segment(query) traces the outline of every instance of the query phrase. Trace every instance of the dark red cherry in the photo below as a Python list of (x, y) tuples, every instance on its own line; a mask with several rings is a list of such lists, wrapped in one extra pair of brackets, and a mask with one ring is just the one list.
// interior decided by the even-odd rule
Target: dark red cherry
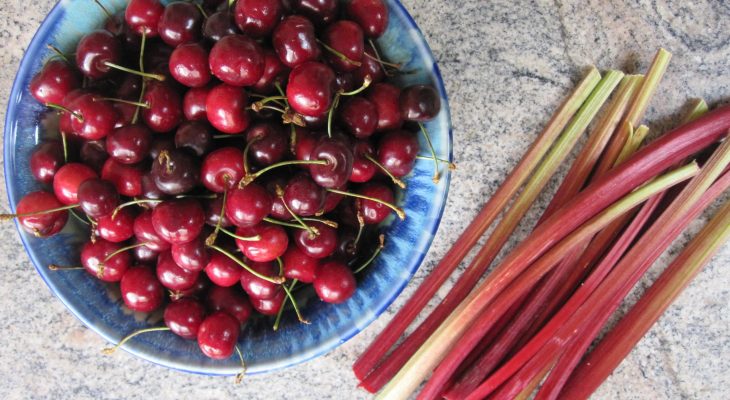
[(327, 165), (320, 165), (316, 164), (310, 165), (310, 172), (313, 180), (322, 187), (335, 189), (344, 185), (349, 179), (351, 175), (353, 166), (353, 155), (349, 147), (343, 141), (336, 139), (322, 138), (317, 145), (312, 151), (310, 158), (316, 160), (323, 160), (327, 161)]
[(110, 256), (122, 248), (119, 244), (110, 242), (102, 239), (98, 239), (94, 242), (88, 242), (83, 245), (80, 256), (82, 266), (91, 275), (103, 281), (110, 282), (117, 282), (121, 280), (131, 265), (131, 254), (126, 250)]
[(150, 148), (149, 155), (151, 159), (156, 160), (164, 151), (169, 152), (177, 148), (174, 143), (174, 138), (167, 135), (155, 135), (152, 143)]
[(203, 270), (210, 260), (210, 254), (205, 243), (205, 235), (201, 234), (195, 239), (189, 242), (180, 244), (172, 244), (171, 250), (171, 254), (176, 264), (188, 271), (199, 271)]
[(207, 189), (217, 193), (221, 193), (228, 189), (233, 189), (243, 177), (243, 154), (238, 148), (232, 147), (223, 147), (208, 154), (203, 160), (201, 168), (201, 179), (203, 184)]
[(264, 166), (273, 164), (282, 160), (288, 150), (288, 137), (284, 131), (284, 127), (277, 122), (258, 122), (251, 126), (246, 132), (246, 141), (250, 144), (249, 148), (248, 159), (259, 165)]
[(30, 166), (31, 172), (36, 180), (42, 183), (51, 183), (55, 174), (64, 163), (63, 148), (61, 143), (57, 141), (47, 141), (37, 145), (30, 158)]
[(98, 218), (112, 213), (119, 203), (119, 195), (114, 185), (110, 182), (96, 178), (91, 178), (86, 180), (79, 185), (77, 195), (80, 207), (87, 214), (93, 218)]
[(189, 154), (179, 149), (161, 153), (153, 162), (151, 172), (156, 186), (164, 193), (170, 195), (177, 195), (185, 193), (194, 188), (198, 184), (199, 168), (195, 158)]
[(196, 120), (207, 120), (206, 107), (206, 101), (211, 87), (207, 86), (205, 87), (188, 89), (183, 98), (183, 112), (186, 119), (191, 121)]
[(147, 243), (145, 247), (147, 247), (155, 252), (163, 252), (170, 249), (170, 243), (163, 239), (156, 231), (153, 226), (152, 219), (152, 211), (145, 210), (136, 217), (134, 221), (133, 228), (134, 234), (138, 242), (143, 243)]
[(238, 0), (235, 5), (233, 13), (236, 23), (243, 33), (255, 38), (262, 38), (270, 34), (279, 21), (283, 12), (281, 0)]
[(245, 241), (236, 239), (236, 244), (246, 257), (255, 262), (266, 262), (274, 260), (285, 252), (288, 245), (288, 237), (285, 230), (281, 226), (268, 223), (269, 222), (262, 222), (254, 226), (236, 229), (237, 236), (250, 237), (258, 235), (260, 239), (256, 241)]
[(407, 87), (401, 91), (399, 101), (401, 114), (403, 119), (409, 121), (428, 121), (436, 117), (440, 110), (440, 96), (434, 87), (430, 85), (413, 85)]
[[(153, 250), (146, 246), (138, 246), (140, 247), (135, 247), (132, 251), (135, 259), (140, 263), (149, 264), (156, 262), (158, 255), (159, 257), (159, 252)], [(140, 243), (136, 238), (133, 242), (135, 245)]]
[[(214, 227), (218, 225), (218, 221), (220, 218), (223, 207), (222, 196), (215, 197), (217, 198), (206, 200), (205, 202), (206, 220), (206, 224)], [(225, 228), (233, 225), (228, 219), (225, 215), (225, 211), (223, 211), (223, 221), (221, 221), (221, 226)]]
[(133, 119), (136, 112), (137, 106), (131, 104), (119, 102), (111, 102), (114, 108), (118, 115), (118, 117), (114, 127), (116, 129), (132, 124)]
[[(280, 285), (260, 278), (256, 276), (247, 270), (243, 270), (240, 282), (245, 292), (253, 299), (269, 299), (275, 296), (280, 289)], [(251, 262), (247, 265), (255, 271), (260, 274), (267, 277), (276, 277), (279, 275), (278, 270), (278, 266), (275, 266), (273, 262)]]
[(95, 94), (87, 93), (79, 96), (74, 99), (68, 104), (68, 108), (75, 113), (70, 120), (73, 132), (85, 140), (97, 140), (105, 137), (113, 130), (119, 117), (119, 115), (111, 102), (102, 99)]
[(259, 44), (252, 39), (242, 35), (230, 35), (220, 39), (213, 47), (210, 52), (209, 63), (211, 73), (225, 83), (235, 86), (250, 86), (256, 84), (263, 74), (264, 70), (264, 55), (263, 50)]
[(234, 353), (240, 330), (240, 324), (238, 320), (225, 312), (220, 311), (212, 314), (205, 318), (199, 329), (197, 338), (198, 344), (202, 352), (208, 357), (214, 359), (227, 359)]
[(319, 222), (308, 222), (309, 225), (317, 230), (318, 234), (313, 234), (306, 230), (302, 229), (294, 232), (294, 241), (301, 251), (310, 257), (320, 259), (330, 256), (337, 247), (337, 233), (335, 229), (329, 226)]
[[(60, 132), (64, 132), (68, 134), (74, 133), (74, 130), (72, 122), (76, 119), (71, 113), (63, 111), (58, 111), (59, 119), (58, 123)], [(82, 89), (76, 89), (69, 92), (64, 98), (61, 105), (67, 108), (69, 108), (75, 99), (83, 95), (89, 93)]]
[(212, 129), (207, 123), (199, 121), (186, 121), (179, 126), (175, 134), (175, 146), (180, 149), (187, 149), (199, 157), (208, 152), (208, 151), (212, 145)]
[(95, 79), (103, 78), (109, 74), (112, 69), (107, 63), (119, 64), (122, 58), (122, 52), (121, 45), (117, 37), (108, 31), (104, 30), (96, 30), (82, 37), (77, 46), (76, 51), (76, 62), (77, 66), (82, 73), (90, 78)]
[[(18, 217), (19, 224), (28, 232), (37, 237), (45, 237), (53, 235), (61, 231), (65, 225), (68, 219), (68, 210), (57, 211)], [(64, 205), (51, 193), (44, 191), (36, 191), (27, 194), (21, 198), (17, 205), (16, 210), (16, 214), (29, 214), (58, 208)]]
[(142, 78), (140, 76), (133, 74), (123, 74), (119, 79), (118, 85), (115, 89), (115, 97), (126, 100), (135, 101), (137, 100), (141, 91)]
[(207, 293), (206, 302), (208, 308), (211, 312), (220, 311), (224, 311), (237, 319), (240, 324), (246, 324), (252, 313), (252, 307), (248, 298), (235, 287), (226, 288), (217, 286), (213, 286)]
[(327, 113), (314, 117), (312, 116), (301, 115), (305, 123), (305, 126), (309, 129), (321, 129), (325, 128), (327, 123), (328, 117)]
[(143, 97), (143, 102), (149, 104), (149, 108), (143, 108), (141, 113), (144, 120), (148, 127), (156, 132), (167, 132), (173, 130), (182, 120), (182, 100), (179, 94), (170, 85), (157, 81), (149, 81), (147, 85), (145, 93)]
[(288, 77), (289, 68), (284, 65), (273, 50), (266, 48), (264, 51), (264, 71), (258, 82), (252, 86), (253, 90), (261, 94), (270, 94), (274, 93), (276, 84), (279, 84), (283, 88)]
[(376, 105), (378, 117), (377, 131), (381, 131), (399, 129), (402, 125), (403, 121), (400, 110), (400, 89), (393, 85), (386, 83), (377, 83), (369, 91), (367, 96), (370, 101)]
[(290, 3), (292, 7), (297, 13), (305, 15), (318, 25), (325, 25), (334, 21), (337, 17), (339, 9), (339, 1), (335, 0), (291, 0)]
[(157, 29), (158, 23), (164, 11), (164, 7), (160, 4), (159, 0), (130, 0), (125, 11), (125, 19), (127, 23), (133, 30), (139, 34), (145, 33), (149, 37), (157, 36)]
[(294, 141), (292, 152), (297, 160), (311, 160), (311, 155), (313, 150), (319, 142), (322, 135), (300, 127), (296, 127), (295, 130), (295, 143)]
[(280, 289), (276, 295), (269, 299), (251, 299), (251, 303), (254, 309), (262, 315), (273, 316), (277, 315), (279, 311), (283, 305), (286, 295), (284, 291)]
[(196, 6), (192, 3), (179, 1), (168, 4), (158, 22), (157, 28), (160, 38), (170, 46), (175, 47), (198, 40), (201, 35), (203, 16)]
[[(383, 221), (391, 213), (391, 209), (381, 203), (370, 200), (361, 199), (357, 199), (365, 224), (377, 224)], [(372, 183), (361, 187), (358, 191), (359, 194), (381, 200), (388, 203), (393, 204), (394, 202), (394, 195), (391, 188), (381, 183)]]
[(203, 208), (197, 200), (189, 198), (179, 199), (165, 201), (156, 206), (152, 212), (152, 223), (155, 230), (161, 238), (173, 244), (180, 244), (189, 242), (198, 237), (202, 230), (205, 222), (205, 214)]
[(248, 99), (246, 93), (243, 88), (229, 85), (224, 83), (214, 87), (209, 91), (206, 102), (206, 112), (207, 118), (213, 127), (222, 132), (232, 134), (242, 133), (249, 125), (250, 119), (246, 109), (248, 105)]
[(110, 158), (103, 164), (101, 177), (105, 180), (112, 182), (115, 186), (120, 195), (132, 197), (139, 196), (143, 191), (142, 183), (143, 173), (142, 167), (138, 164), (130, 165), (122, 164)]
[(364, 37), (362, 29), (355, 22), (344, 20), (340, 20), (329, 25), (325, 30), (322, 37), (324, 43), (345, 57), (346, 60), (337, 55), (331, 51), (326, 51), (327, 60), (329, 64), (339, 71), (353, 71), (359, 67), (364, 53)]
[(226, 215), (233, 224), (240, 227), (244, 227), (256, 225), (264, 219), (269, 213), (271, 209), (272, 203), (271, 197), (265, 189), (256, 183), (251, 183), (240, 189), (236, 188), (229, 191), (226, 203)]
[(351, 182), (362, 183), (371, 180), (378, 170), (378, 167), (371, 161), (367, 157), (375, 158), (375, 152), (373, 147), (368, 141), (360, 140), (355, 143), (353, 151), (354, 155), (352, 173), (349, 179)]
[(211, 78), (211, 75), (208, 64), (208, 52), (201, 44), (195, 43), (186, 43), (175, 48), (170, 57), (169, 64), (170, 73), (175, 80), (188, 87), (202, 87), (208, 84)]
[(199, 271), (189, 271), (180, 267), (176, 264), (169, 251), (166, 251), (159, 254), (156, 266), (156, 273), (158, 281), (166, 288), (172, 290), (186, 290), (194, 286), (199, 274)]
[(361, 61), (361, 66), (354, 71), (353, 73), (356, 85), (359, 86), (363, 84), (366, 76), (369, 76), (372, 83), (382, 82), (385, 76), (382, 65), (376, 60), (377, 54), (368, 43), (365, 47), (364, 55)]
[(190, 298), (182, 298), (167, 305), (164, 312), (163, 316), (165, 324), (173, 333), (185, 339), (191, 340), (196, 339), (200, 327), (205, 317), (205, 308), (197, 301)]
[(97, 178), (98, 176), (93, 170), (84, 164), (76, 163), (68, 163), (60, 168), (56, 173), (53, 180), (53, 190), (56, 197), (60, 202), (66, 205), (78, 204), (78, 192), (80, 184), (89, 178)]
[(312, 283), (314, 280), (316, 271), (319, 266), (320, 261), (317, 259), (309, 256), (302, 251), (295, 245), (289, 247), (282, 257), (282, 260), (284, 268), (284, 276), (288, 279), (296, 279), (304, 283)]
[(126, 207), (121, 209), (113, 216), (110, 214), (97, 218), (96, 223), (96, 232), (98, 236), (107, 241), (117, 243), (125, 241), (131, 238), (134, 234), (133, 226), (136, 214), (131, 207)]
[(138, 124), (121, 127), (115, 130), (106, 138), (106, 150), (109, 155), (118, 162), (125, 164), (135, 164), (140, 162), (147, 157), (152, 141), (151, 137), (152, 133), (145, 125)]
[(216, 42), (225, 36), (237, 34), (239, 32), (233, 20), (233, 17), (228, 10), (222, 10), (212, 14), (205, 20), (202, 33), (205, 38), (212, 42)]
[(186, 290), (180, 291), (173, 291), (170, 295), (170, 299), (174, 301), (184, 298), (201, 299), (206, 292), (210, 286), (216, 286), (212, 285), (206, 274), (199, 274), (195, 284), (192, 288)]
[(338, 229), (338, 244), (333, 258), (344, 262), (347, 264), (355, 259), (358, 255), (359, 247), (355, 240), (357, 237), (357, 230), (344, 224), (342, 228)]
[(284, 202), (282, 198), (277, 196), (276, 190), (277, 185), (282, 188), (286, 186), (286, 181), (284, 179), (278, 180), (274, 181), (268, 181), (266, 185), (267, 191), (271, 194), (272, 198), (272, 208), (270, 214), (271, 217), (276, 219), (283, 220), (288, 220), (292, 218), (291, 214), (289, 212), (284, 205)]
[(347, 3), (346, 8), (347, 15), (353, 20), (360, 25), (367, 36), (374, 39), (382, 36), (386, 29), (388, 24), (388, 18), (389, 14), (388, 9), (383, 0), (352, 0)]
[(109, 156), (106, 150), (105, 140), (96, 140), (92, 141), (84, 141), (80, 150), (80, 159), (85, 164), (96, 170), (100, 170)]
[(206, 266), (205, 271), (209, 279), (216, 285), (223, 287), (229, 287), (239, 283), (241, 274), (243, 270), (242, 267), (222, 253), (216, 251), (211, 254), (210, 260)]
[(337, 261), (330, 261), (321, 265), (318, 269), (313, 285), (316, 292), (320, 299), (328, 303), (341, 303), (353, 296), (357, 286), (353, 273), (347, 265)]
[(61, 104), (68, 93), (81, 86), (81, 80), (77, 70), (66, 61), (57, 59), (53, 60), (49, 60), (37, 74), (33, 78), (30, 83), (29, 88), (30, 93), (39, 103), (44, 104), (50, 103)]
[(392, 174), (397, 177), (401, 177), (407, 175), (413, 168), (419, 149), (418, 139), (415, 134), (404, 130), (397, 130), (384, 133), (378, 145), (378, 161)]
[(356, 89), (355, 75), (351, 72), (340, 72), (336, 74), (335, 84), (337, 91), (347, 92), (352, 91)]
[[(336, 193), (330, 192), (326, 192), (325, 197), (324, 203), (321, 211), (324, 213), (328, 213), (334, 210), (338, 205), (344, 198), (344, 195)], [(337, 189), (341, 190), (346, 190), (346, 186), (344, 185)]]
[(290, 15), (281, 20), (274, 30), (272, 37), (272, 42), (274, 49), (282, 62), (288, 67), (293, 68), (308, 61), (313, 61), (319, 59), (321, 51), (315, 35), (315, 30), (313, 25), (307, 18), (297, 15)]
[(298, 66), (291, 71), (286, 89), (287, 98), (291, 107), (298, 113), (309, 116), (317, 116), (324, 115), (329, 109), (332, 102), (333, 90), (335, 79), (335, 75), (331, 68), (321, 63), (312, 61), (308, 61)]
[(291, 211), (297, 215), (302, 216), (312, 216), (316, 214), (321, 210), (324, 203), (325, 195), (325, 190), (314, 182), (307, 174), (299, 174), (291, 179), (287, 184), (284, 190), (284, 201)]
[(342, 105), (339, 110), (340, 121), (345, 128), (354, 136), (361, 139), (367, 138), (374, 133), (378, 123), (378, 109), (372, 102), (363, 97), (354, 96), (347, 99)]
[(142, 266), (136, 266), (128, 269), (122, 278), (120, 284), (121, 293), (125, 304), (129, 309), (140, 312), (152, 312), (162, 305), (164, 298), (164, 289), (153, 272), (149, 268)]

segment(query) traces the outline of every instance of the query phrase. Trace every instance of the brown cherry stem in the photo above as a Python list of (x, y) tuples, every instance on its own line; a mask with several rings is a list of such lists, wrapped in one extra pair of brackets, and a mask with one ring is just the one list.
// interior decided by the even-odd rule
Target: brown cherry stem
[(164, 163), (167, 174), (172, 173), (172, 168), (170, 162), (170, 156), (168, 151), (166, 150), (162, 150), (159, 154), (157, 158), (157, 162), (162, 165)]
[(394, 184), (398, 186), (402, 189), (406, 189), (406, 183), (401, 180), (393, 175), (386, 167), (379, 162), (373, 157), (368, 154), (364, 154), (365, 158), (374, 164), (384, 173), (391, 179)]
[(238, 187), (242, 188), (254, 181), (254, 180), (270, 170), (284, 166), (299, 165), (328, 165), (330, 161), (324, 160), (289, 160), (272, 164), (260, 170), (253, 174), (248, 174), (243, 177), (239, 183)]
[(376, 198), (355, 193), (348, 192), (335, 189), (329, 189), (328, 187), (327, 191), (334, 193), (352, 197), (372, 201), (381, 204), (393, 210), (400, 219), (404, 220), (406, 216), (405, 212), (400, 208), (392, 204), (382, 200)]
[(68, 163), (68, 150), (66, 133), (61, 131), (60, 133), (62, 144), (64, 163)]
[(379, 245), (368, 260), (364, 262), (361, 266), (356, 269), (353, 273), (356, 274), (360, 272), (370, 265), (373, 261), (380, 253), (384, 247), (384, 235), (380, 233), (379, 238)]
[(123, 345), (128, 341), (138, 335), (149, 332), (164, 331), (168, 331), (171, 329), (165, 326), (166, 327), (155, 327), (142, 329), (135, 331), (130, 334), (126, 336), (118, 343), (112, 347), (103, 348), (102, 353), (106, 355), (110, 355), (114, 353), (117, 349)]
[(49, 266), (48, 264), (48, 269), (52, 271), (69, 270), (83, 270), (84, 268), (85, 267), (77, 266), (60, 266), (56, 264), (50, 264)]

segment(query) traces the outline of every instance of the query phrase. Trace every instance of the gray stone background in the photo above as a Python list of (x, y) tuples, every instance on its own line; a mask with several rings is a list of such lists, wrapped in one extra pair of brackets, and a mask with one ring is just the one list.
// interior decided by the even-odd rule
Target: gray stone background
[[(568, 2), (403, 0), (421, 28), (439, 62), (450, 98), (453, 118), (455, 158), (458, 163), (443, 221), (428, 257), (410, 286), (380, 319), (351, 341), (319, 359), (270, 375), (249, 377), (242, 386), (234, 386), (231, 379), (189, 375), (158, 367), (120, 352), (111, 358), (99, 353), (105, 342), (83, 326), (53, 297), (33, 268), (11, 223), (1, 224), (0, 293), (0, 398), (87, 399), (154, 398), (347, 399), (369, 397), (358, 389), (350, 365), (415, 288), (518, 159), (587, 65), (594, 64), (602, 69), (621, 68), (628, 72), (643, 72), (660, 45), (675, 53), (668, 73), (649, 109), (647, 121), (654, 132), (673, 126), (686, 99), (701, 96), (713, 105), (727, 100), (730, 93), (730, 3), (725, 1), (582, 1)], [(599, 399), (727, 399), (730, 364), (730, 272), (730, 247), (724, 248), (595, 395)], [(0, 6), (0, 120), (4, 121), (5, 105), (21, 55), (54, 0), (3, 0)], [(655, 277), (677, 251), (670, 251), (648, 275)], [(517, 236), (523, 236), (534, 221), (535, 209)], [(0, 185), (0, 203), (7, 209), (4, 185)], [(702, 225), (699, 221), (689, 229), (692, 234)], [(684, 243), (690, 235), (686, 233), (677, 243)]]

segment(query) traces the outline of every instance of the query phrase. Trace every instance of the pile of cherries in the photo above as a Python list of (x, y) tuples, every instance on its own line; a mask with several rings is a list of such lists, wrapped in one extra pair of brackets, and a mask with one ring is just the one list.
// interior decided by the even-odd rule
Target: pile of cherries
[[(278, 319), (287, 301), (305, 323), (292, 293), (310, 284), (321, 301), (339, 304), (352, 296), (356, 288), (355, 274), (370, 263), (384, 245), (376, 227), (394, 211), (400, 219), (406, 217), (395, 203), (394, 185), (406, 186), (400, 179), (411, 171), (419, 153), (418, 134), (427, 134), (421, 122), (434, 118), (440, 110), (439, 94), (429, 85), (400, 88), (383, 80), (398, 73), (397, 66), (381, 60), (372, 41), (385, 33), (389, 12), (382, 0), (239, 0), (232, 4), (222, 0), (181, 1), (162, 6), (158, 0), (130, 0), (124, 13), (110, 16), (102, 28), (82, 36), (72, 56), (59, 51), (29, 83), (32, 95), (59, 117), (60, 138), (39, 142), (30, 159), (32, 173), (39, 182), (53, 187), (24, 195), (14, 215), (24, 229), (40, 238), (59, 233), (71, 215), (90, 225), (90, 239), (80, 250), (80, 267), (102, 282), (119, 282), (124, 304), (133, 311), (151, 312), (163, 307), (165, 327), (181, 337), (196, 340), (205, 355), (219, 360), (233, 355), (241, 327), (255, 312)], [(438, 177), (439, 161), (431, 148), (431, 157)]]

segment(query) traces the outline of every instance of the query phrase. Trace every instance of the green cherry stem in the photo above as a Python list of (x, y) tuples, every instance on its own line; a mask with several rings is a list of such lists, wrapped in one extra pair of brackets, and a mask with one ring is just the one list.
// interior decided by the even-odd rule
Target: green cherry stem
[(372, 201), (383, 205), (393, 210), (400, 219), (404, 220), (406, 216), (405, 212), (400, 208), (392, 204), (376, 198), (355, 193), (348, 192), (335, 189), (329, 189), (328, 187), (327, 191), (334, 193), (361, 199)]
[(239, 374), (236, 375), (235, 380), (235, 384), (240, 384), (243, 380), (245, 376), (247, 368), (241, 351), (238, 345), (235, 345), (235, 350), (237, 354), (241, 364), (242, 370)]
[(422, 122), (418, 122), (419, 127), (426, 141), (434, 161), (434, 174), (432, 178), (434, 183), (438, 183), (440, 179), (439, 161), (438, 161), (430, 136)]
[[(445, 159), (441, 158), (436, 158), (437, 161), (441, 163), (447, 164), (449, 170), (453, 170), (452, 171), (457, 169), (457, 165), (454, 163)], [(426, 160), (433, 160), (433, 157), (429, 156), (421, 155), (417, 155), (416, 157), (417, 159)]]
[(101, 352), (106, 355), (110, 355), (114, 353), (117, 349), (123, 345), (128, 341), (138, 335), (143, 333), (161, 331), (168, 331), (171, 329), (167, 327), (154, 327), (148, 328), (138, 330), (126, 336), (117, 344), (112, 347), (104, 348)]
[(354, 240), (354, 245), (356, 249), (361, 238), (364, 231), (365, 225), (364, 218), (358, 202), (357, 207), (357, 211), (356, 216), (358, 223), (358, 231), (356, 236)]
[(322, 41), (318, 39), (317, 38), (317, 42), (329, 52), (331, 53), (344, 62), (348, 64), (350, 64), (357, 67), (359, 67), (363, 64), (361, 62), (353, 60), (348, 57), (342, 53), (333, 48)]
[(379, 162), (373, 157), (368, 154), (364, 154), (365, 158), (374, 164), (384, 173), (391, 179), (394, 184), (398, 186), (402, 189), (406, 189), (406, 183), (401, 180), (393, 175), (386, 167)]
[(99, 98), (94, 98), (93, 100), (94, 102), (101, 101), (106, 101), (122, 103), (131, 105), (148, 109), (152, 106), (147, 102), (140, 102), (121, 99), (115, 98), (105, 97), (101, 97)]
[(380, 233), (379, 238), (379, 244), (378, 246), (369, 259), (366, 261), (359, 267), (354, 271), (354, 275), (360, 272), (370, 265), (373, 261), (380, 253), (384, 247), (384, 235)]
[(63, 53), (60, 49), (51, 44), (47, 44), (47, 48), (48, 48), (57, 56), (62, 59), (68, 63), (71, 63), (69, 59), (67, 54)]
[[(143, 29), (141, 36), (140, 50), (139, 57), (139, 67), (140, 71), (144, 72), (144, 55), (146, 44), (146, 33)], [(146, 81), (143, 79), (141, 84), (139, 97), (138, 98), (138, 102), (143, 102), (144, 96), (146, 89)], [(135, 112), (132, 119), (132, 124), (136, 124), (139, 117), (140, 107), (136, 107)]]
[(104, 64), (105, 66), (125, 72), (133, 74), (140, 76), (144, 78), (152, 79), (160, 81), (164, 81), (166, 79), (165, 75), (148, 73), (141, 71), (128, 68), (105, 60)]
[(299, 165), (328, 165), (330, 161), (324, 160), (288, 160), (272, 164), (260, 170), (253, 174), (248, 174), (243, 177), (239, 183), (239, 188), (242, 188), (249, 184), (259, 177), (263, 174), (273, 169), (284, 166)]
[(108, 19), (113, 19), (113, 16), (108, 10), (101, 2), (100, 0), (94, 0), (94, 1), (101, 9)]
[(115, 219), (116, 216), (120, 210), (126, 207), (134, 205), (153, 204), (159, 203), (163, 201), (158, 199), (134, 199), (124, 203), (122, 203), (115, 208), (111, 215), (111, 219)]
[(103, 259), (102, 264), (107, 262), (112, 258), (117, 255), (130, 250), (140, 247), (145, 246), (151, 243), (153, 243), (149, 241), (145, 242), (136, 243), (128, 246), (126, 246), (116, 250), (108, 255)]
[(269, 217), (265, 217), (263, 220), (269, 223), (282, 226), (287, 227), (306, 230), (307, 228), (299, 224), (283, 221), (275, 219)]
[(66, 133), (61, 131), (60, 133), (62, 144), (64, 163), (68, 163), (68, 150)]
[[(282, 285), (282, 287), (286, 293), (287, 296), (291, 302), (298, 320), (300, 323), (307, 324), (311, 324), (308, 320), (303, 317), (297, 303), (292, 293), (292, 290), (296, 281), (293, 281), (288, 289), (286, 285)], [(282, 304), (282, 308), (285, 306)]]
[(86, 225), (90, 225), (90, 223), (91, 222), (87, 221), (81, 217), (72, 209), (70, 209), (69, 212), (71, 215), (82, 223)]
[(66, 112), (70, 114), (74, 117), (80, 122), (84, 122), (84, 120), (83, 116), (79, 113), (71, 110), (64, 106), (58, 104), (52, 103), (45, 103), (45, 106), (62, 112)]
[(248, 237), (241, 236), (234, 233), (222, 227), (219, 230), (228, 236), (243, 241), (258, 241), (262, 240), (260, 235), (256, 235)]
[(73, 205), (68, 205), (51, 209), (32, 212), (20, 214), (0, 214), (0, 221), (10, 220), (16, 218), (32, 216), (39, 215), (56, 212), (60, 211), (69, 210), (78, 206), (78, 204), (71, 204)]
[(281, 200), (283, 205), (287, 211), (292, 217), (301, 227), (309, 232), (310, 237), (314, 237), (319, 235), (319, 231), (315, 228), (308, 225), (297, 215), (291, 210), (284, 199), (284, 192), (282, 188), (277, 185), (276, 188), (276, 194)]
[(249, 266), (229, 252), (222, 248), (216, 245), (209, 245), (208, 247), (217, 251), (224, 255), (255, 276), (259, 278), (275, 284), (280, 284), (284, 282), (285, 278), (281, 276), (275, 277), (269, 277), (262, 274), (254, 270)]

